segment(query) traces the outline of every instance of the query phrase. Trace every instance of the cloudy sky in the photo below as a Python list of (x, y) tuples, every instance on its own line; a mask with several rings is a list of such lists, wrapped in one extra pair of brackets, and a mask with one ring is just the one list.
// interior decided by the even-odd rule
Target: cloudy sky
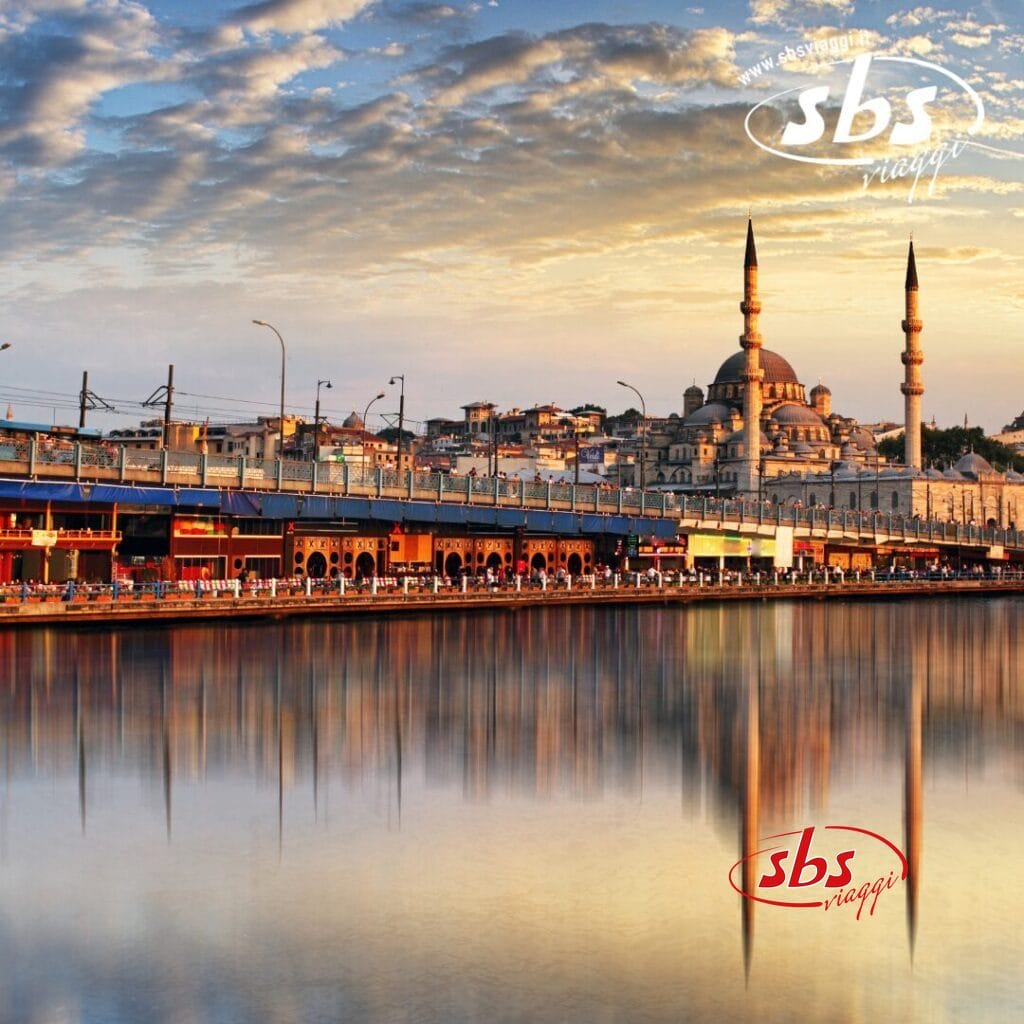
[[(255, 317), (274, 323), (287, 344), (287, 406), (311, 416), (318, 378), (333, 380), (323, 404), (333, 417), (364, 407), (392, 375), (405, 374), (408, 417), (456, 416), (469, 400), (515, 405), (601, 403), (616, 412), (635, 402), (615, 381), (624, 378), (644, 392), (651, 415), (677, 411), (691, 381), (705, 386), (737, 345), (745, 220), (750, 209), (758, 236), (765, 345), (787, 357), (805, 384), (828, 383), (838, 411), (866, 420), (901, 417), (902, 286), (908, 234), (913, 233), (921, 284), (926, 418), (998, 428), (1024, 409), (1020, 228), (1024, 227), (1024, 6), (1012, 0), (926, 7), (861, 0), (616, 0), (262, 0), (0, 0), (0, 236), (3, 240), (0, 402), (22, 420), (71, 422), (81, 375), (119, 411), (90, 422), (128, 427), (174, 363), (179, 415), (234, 420), (277, 410), (281, 348)], [(800, 106), (804, 90), (827, 87), (818, 142), (783, 147), (784, 126), (813, 121)], [(914, 122), (912, 91), (931, 87), (921, 139), (897, 145), (892, 127)], [(887, 114), (866, 108), (840, 136), (844, 96), (852, 107), (882, 98)], [(860, 93), (850, 96), (854, 56), (871, 54)], [(396, 389), (387, 388), (379, 412), (397, 409)], [(916, 156), (925, 170), (902, 175)]]

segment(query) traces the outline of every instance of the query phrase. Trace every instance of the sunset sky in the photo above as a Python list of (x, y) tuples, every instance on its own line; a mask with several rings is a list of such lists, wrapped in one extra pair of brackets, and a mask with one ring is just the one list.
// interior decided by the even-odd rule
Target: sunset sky
[[(805, 384), (828, 383), (836, 410), (864, 421), (901, 418), (903, 280), (908, 236), (913, 232), (921, 290), (926, 418), (999, 428), (1022, 411), (1024, 297), (1020, 237), (1024, 222), (1024, 5), (1011, 1), (925, 7), (860, 0), (636, 0), (453, 0), (449, 3), (357, 0), (0, 0), (0, 236), (3, 240), (0, 405), (22, 420), (72, 422), (81, 376), (118, 410), (90, 423), (125, 428), (148, 414), (139, 404), (175, 370), (178, 418), (245, 419), (278, 409), (280, 347), (254, 317), (274, 323), (287, 341), (287, 408), (311, 417), (318, 378), (334, 381), (322, 398), (329, 415), (339, 419), (385, 389), (380, 414), (398, 408), (388, 377), (405, 374), (407, 417), (461, 416), (460, 405), (478, 399), (509, 406), (601, 404), (614, 413), (636, 402), (615, 380), (639, 387), (653, 416), (681, 410), (685, 387), (706, 384), (738, 345), (744, 233), (749, 209), (758, 239), (765, 346), (787, 357)], [(884, 94), (897, 121), (910, 121), (900, 97), (934, 83), (932, 133), (918, 145), (897, 147), (886, 130), (860, 146), (830, 141), (855, 55), (873, 55), (862, 103)], [(837, 166), (790, 160), (757, 147), (743, 128), (750, 109), (753, 132), (774, 145), (787, 121), (801, 123), (798, 93), (825, 84), (827, 136), (802, 152), (821, 158), (867, 154), (877, 174), (865, 189), (867, 166)], [(933, 178), (880, 180), (885, 166), (958, 139), (972, 141)], [(974, 89), (985, 111), (980, 131), (967, 135), (976, 108), (956, 78)], [(826, 49), (779, 64), (780, 53), (815, 42)]]

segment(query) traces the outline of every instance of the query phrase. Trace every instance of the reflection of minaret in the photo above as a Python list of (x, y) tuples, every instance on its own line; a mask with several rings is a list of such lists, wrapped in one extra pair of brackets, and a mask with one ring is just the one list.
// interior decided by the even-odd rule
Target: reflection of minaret
[[(923, 673), (921, 643), (920, 639), (912, 642), (906, 713), (905, 818), (905, 847), (908, 865), (906, 897), (908, 933), (911, 957), (913, 958), (917, 928), (919, 875), (923, 825), (922, 802), (922, 763)], [(930, 628), (924, 642), (930, 647)], [(924, 657), (931, 655), (929, 650)]]
[[(742, 888), (745, 893), (755, 892), (757, 880), (757, 859), (751, 856), (757, 849), (759, 826), (760, 792), (759, 705), (759, 673), (749, 666), (747, 672), (747, 687), (743, 742), (744, 754), (744, 772), (741, 785), (741, 855), (744, 859), (742, 869)], [(743, 946), (745, 974), (748, 981), (752, 959), (754, 930), (754, 900), (741, 896)], [(753, 642), (753, 657), (760, 659), (759, 643)]]
[(165, 664), (161, 662), (160, 677), (162, 744), (162, 768), (166, 831), (169, 843), (172, 831), (172, 766), (171, 757), (169, 711), (168, 707), (169, 699)]
[(905, 286), (905, 318), (900, 325), (905, 335), (905, 349), (901, 356), (905, 369), (905, 380), (900, 389), (905, 397), (905, 465), (919, 470), (922, 464), (921, 447), (921, 397), (925, 391), (919, 370), (924, 358), (919, 343), (919, 336), (923, 326), (922, 322), (918, 317), (918, 283), (912, 239), (909, 246)]
[(315, 662), (311, 659), (310, 666), (310, 687), (311, 741), (312, 775), (314, 807), (314, 820), (318, 820), (319, 757), (319, 723), (318, 692)]
[(84, 722), (84, 713), (82, 705), (81, 683), (79, 675), (79, 667), (76, 659), (74, 670), (74, 705), (76, 724), (76, 740), (78, 751), (78, 779), (80, 814), (82, 835), (86, 833), (86, 768)]
[(743, 412), (744, 422), (744, 462), (739, 475), (738, 490), (749, 495), (758, 493), (758, 481), (761, 437), (760, 422), (762, 406), (762, 383), (764, 374), (759, 361), (762, 339), (758, 329), (758, 317), (762, 308), (758, 296), (758, 266), (751, 219), (748, 224), (744, 267), (744, 297), (739, 307), (744, 316), (744, 331), (738, 340), (746, 356), (741, 378), (744, 386)]
[(276, 662), (275, 687), (275, 726), (277, 750), (277, 779), (278, 789), (277, 798), (278, 854), (281, 861), (283, 846), (283, 791), (284, 787), (283, 764), (283, 726), (281, 651), (278, 647)]

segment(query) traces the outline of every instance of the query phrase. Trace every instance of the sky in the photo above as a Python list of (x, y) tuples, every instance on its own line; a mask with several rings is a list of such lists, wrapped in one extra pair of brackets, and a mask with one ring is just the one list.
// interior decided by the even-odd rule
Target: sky
[(914, 241), (920, 285), (925, 419), (999, 429), (1024, 409), (1020, 230), (1024, 225), (1024, 5), (1014, 1), (924, 6), (865, 0), (586, 0), (262, 0), (0, 0), (0, 343), (0, 410), (34, 422), (76, 423), (81, 378), (116, 411), (90, 413), (89, 425), (125, 428), (161, 411), (142, 406), (175, 367), (175, 416), (224, 422), (277, 412), (282, 349), (265, 320), (285, 339), (287, 409), (311, 418), (319, 380), (323, 411), (338, 420), (384, 391), (369, 420), (376, 430), (399, 408), (397, 375), (404, 376), (406, 421), (461, 416), (461, 404), (490, 400), (500, 408), (600, 404), (614, 413), (639, 403), (616, 380), (635, 385), (654, 417), (682, 411), (682, 393), (693, 381), (704, 388), (738, 345), (746, 216), (757, 235), (764, 346), (785, 356), (808, 387), (823, 380), (838, 412), (865, 421), (902, 420), (903, 285), (908, 237)]

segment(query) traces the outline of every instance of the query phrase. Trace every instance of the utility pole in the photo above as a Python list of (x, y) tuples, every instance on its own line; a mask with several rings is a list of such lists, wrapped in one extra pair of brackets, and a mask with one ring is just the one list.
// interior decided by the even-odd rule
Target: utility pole
[(84, 428), (86, 424), (86, 411), (92, 409), (103, 408), (110, 411), (115, 411), (114, 407), (88, 389), (88, 371), (83, 371), (82, 386), (80, 394), (80, 406), (79, 429)]
[(173, 389), (174, 365), (170, 364), (168, 371), (168, 379), (167, 384), (156, 389), (142, 405), (146, 407), (158, 406), (163, 400), (164, 406), (164, 413), (162, 447), (166, 449), (169, 442), (171, 415), (173, 403)]

